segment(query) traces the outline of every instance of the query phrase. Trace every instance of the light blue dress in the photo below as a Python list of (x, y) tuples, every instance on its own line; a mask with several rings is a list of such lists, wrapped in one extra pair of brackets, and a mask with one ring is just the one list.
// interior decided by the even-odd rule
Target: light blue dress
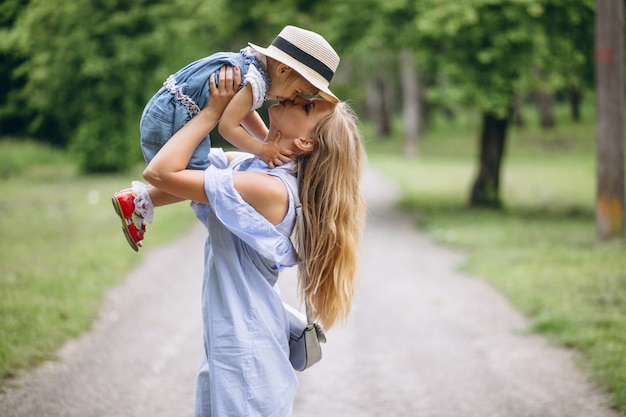
[(275, 285), (281, 268), (296, 265), (297, 259), (293, 246), (289, 238), (295, 223), (294, 201), (289, 186), (289, 210), (282, 222), (275, 226), (244, 201), (233, 187), (232, 171), (257, 171), (275, 175), (297, 189), (291, 163), (272, 169), (254, 157), (239, 158), (227, 167), (224, 161), (217, 161), (219, 154), (212, 149), (211, 154), (212, 165), (205, 171), (205, 188), (210, 204), (191, 203), (196, 215), (206, 225), (209, 232), (205, 248), (205, 267), (202, 296), (202, 309), (204, 328), (204, 350), (197, 380), (196, 417), (259, 416), (285, 417), (291, 415), (292, 404), (298, 385), (297, 377), (289, 361), (288, 324), (281, 298)]

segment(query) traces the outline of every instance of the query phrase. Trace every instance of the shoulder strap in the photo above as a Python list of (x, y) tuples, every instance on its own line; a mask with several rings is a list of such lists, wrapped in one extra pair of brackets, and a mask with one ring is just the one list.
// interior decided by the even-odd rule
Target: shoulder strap
[[(299, 248), (303, 251), (304, 249), (304, 221), (301, 203), (297, 192), (288, 181), (280, 177), (279, 177), (283, 182), (291, 191), (295, 204), (297, 236)], [(299, 277), (303, 289), (306, 289), (306, 259), (301, 255), (301, 264), (299, 268)], [(308, 325), (313, 323), (312, 319), (311, 308), (308, 302), (305, 291), (305, 302), (306, 314)]]

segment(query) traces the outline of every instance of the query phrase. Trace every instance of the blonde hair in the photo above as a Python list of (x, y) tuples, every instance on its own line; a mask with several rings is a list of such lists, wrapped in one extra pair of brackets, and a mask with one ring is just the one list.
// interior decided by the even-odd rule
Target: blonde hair
[(337, 103), (330, 114), (321, 120), (308, 134), (314, 142), (314, 150), (297, 159), (297, 176), (305, 223), (304, 247), (297, 250), (305, 260), (307, 279), (306, 288), (300, 288), (301, 297), (306, 296), (314, 317), (326, 328), (332, 327), (334, 323), (344, 321), (350, 313), (358, 267), (357, 251), (365, 221), (366, 211), (365, 202), (360, 190), (360, 180), (365, 158), (355, 114), (346, 103)]

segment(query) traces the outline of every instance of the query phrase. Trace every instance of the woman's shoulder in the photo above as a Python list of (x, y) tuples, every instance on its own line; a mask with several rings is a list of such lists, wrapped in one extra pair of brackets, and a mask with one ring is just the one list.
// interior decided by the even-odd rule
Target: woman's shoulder
[(242, 198), (260, 214), (273, 224), (277, 226), (284, 218), (289, 205), (289, 195), (282, 180), (278, 176), (262, 171), (239, 171), (233, 173), (233, 185)]

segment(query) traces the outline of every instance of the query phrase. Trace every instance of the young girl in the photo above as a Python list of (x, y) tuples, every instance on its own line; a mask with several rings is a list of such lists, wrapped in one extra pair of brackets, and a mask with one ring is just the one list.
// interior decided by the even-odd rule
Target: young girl
[(289, 359), (289, 323), (276, 285), (281, 269), (298, 264), (298, 256), (290, 239), (295, 226), (295, 203), (292, 190), (299, 195), (305, 220), (304, 247), (298, 247), (298, 253), (307, 260), (307, 296), (315, 318), (327, 329), (346, 318), (350, 311), (357, 267), (357, 253), (366, 211), (359, 184), (365, 158), (354, 115), (345, 103), (331, 103), (325, 100), (286, 100), (270, 107), (268, 139), (291, 151), (293, 161), (272, 169), (249, 154), (212, 152), (213, 163), (204, 171), (185, 169), (195, 147), (220, 119), (221, 109), (218, 99), (229, 96), (227, 85), (239, 85), (237, 76), (229, 78), (231, 72), (221, 70), (219, 91), (211, 81), (212, 95), (210, 104), (170, 140), (146, 168), (144, 176), (150, 183), (181, 198), (192, 200), (196, 215), (208, 230), (204, 251), (204, 272), (201, 302), (202, 306), (204, 341), (196, 389), (196, 417), (290, 416), (298, 381)]
[[(220, 52), (191, 63), (168, 78), (161, 89), (155, 94), (145, 107), (140, 124), (141, 144), (144, 157), (148, 164), (159, 150), (176, 132), (205, 107), (210, 97), (208, 81), (211, 74), (216, 74), (223, 66), (231, 66), (241, 73), (243, 81), (242, 86), (224, 111), (219, 124), (219, 132), (229, 142), (240, 149), (255, 155), (271, 167), (290, 161), (290, 151), (279, 149), (276, 144), (262, 142), (268, 130), (256, 111), (267, 99), (292, 99), (300, 95), (318, 95), (331, 102), (339, 101), (328, 87), (339, 63), (339, 57), (329, 43), (319, 34), (293, 26), (286, 26), (266, 49), (251, 43), (239, 52)], [(123, 231), (130, 246), (137, 252), (142, 243), (147, 223), (152, 223), (154, 207), (177, 202), (182, 200), (155, 187), (147, 187), (143, 183), (134, 181), (131, 188), (120, 191), (113, 196), (112, 201), (115, 210), (122, 222)], [(187, 168), (203, 170), (209, 166), (210, 138), (208, 133), (197, 146)]]

